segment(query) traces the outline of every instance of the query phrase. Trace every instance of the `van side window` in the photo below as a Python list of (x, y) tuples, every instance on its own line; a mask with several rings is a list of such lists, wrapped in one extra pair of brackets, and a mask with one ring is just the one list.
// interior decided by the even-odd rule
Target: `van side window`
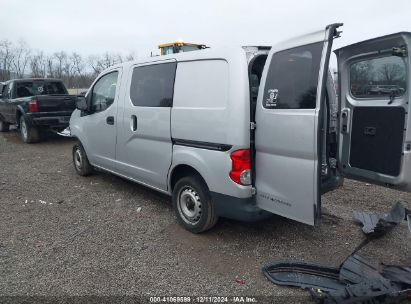
[(406, 90), (406, 66), (405, 59), (397, 56), (388, 56), (384, 57), (374, 58), (353, 63), (350, 68), (350, 87), (352, 95), (357, 98), (366, 98), (378, 96), (389, 96), (393, 94), (396, 96), (400, 96), (404, 94)]
[(105, 110), (113, 104), (115, 98), (116, 88), (118, 76), (118, 72), (116, 71), (105, 75), (98, 80), (95, 84), (92, 91), (91, 102), (90, 106), (91, 108), (91, 113), (101, 112)]
[(130, 91), (130, 98), (134, 106), (153, 107), (171, 107), (173, 99), (174, 83), (176, 68), (177, 64), (173, 62), (174, 63), (165, 63), (136, 67), (133, 70)]
[(316, 108), (316, 97), (321, 57), (322, 56), (323, 42), (321, 42), (290, 49), (279, 52), (274, 54), (271, 61), (265, 85), (263, 101), (264, 108), (271, 109), (312, 109)]

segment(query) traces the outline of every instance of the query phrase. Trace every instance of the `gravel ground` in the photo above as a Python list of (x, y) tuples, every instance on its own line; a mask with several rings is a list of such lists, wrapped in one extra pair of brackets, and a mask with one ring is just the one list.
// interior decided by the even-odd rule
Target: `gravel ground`
[[(266, 280), (261, 271), (262, 265), (279, 260), (297, 260), (338, 266), (364, 238), (360, 228), (352, 219), (352, 210), (387, 212), (395, 201), (411, 201), (410, 194), (349, 180), (339, 189), (322, 197), (327, 212), (320, 227), (315, 228), (276, 216), (260, 223), (245, 223), (222, 219), (213, 230), (200, 235), (191, 234), (178, 225), (168, 197), (115, 176), (99, 172), (89, 177), (81, 177), (76, 174), (71, 162), (71, 148), (74, 143), (71, 139), (51, 137), (38, 144), (22, 144), (16, 131), (0, 134), (0, 295), (76, 296), (89, 295), (111, 296), (128, 295), (157, 296), (163, 295), (186, 296), (239, 296), (274, 296), (281, 302), (308, 302), (308, 293), (299, 289), (278, 287)], [(410, 236), (405, 221), (383, 238), (372, 242), (360, 252), (364, 257), (387, 263), (411, 263)], [(236, 279), (245, 280), (242, 285)]]

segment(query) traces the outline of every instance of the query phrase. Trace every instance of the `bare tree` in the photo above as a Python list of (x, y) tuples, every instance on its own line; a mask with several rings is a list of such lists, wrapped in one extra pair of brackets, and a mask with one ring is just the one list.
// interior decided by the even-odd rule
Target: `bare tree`
[(25, 41), (21, 40), (20, 40), (18, 44), (14, 49), (14, 57), (12, 61), (13, 66), (15, 73), (16, 71), (17, 78), (23, 78), (25, 74), (26, 69), (28, 65), (29, 64), (31, 51), (28, 45)]
[(60, 51), (53, 54), (54, 60), (55, 58), (55, 63), (54, 72), (55, 76), (53, 77), (62, 78), (63, 76), (63, 71), (65, 63), (65, 62), (67, 59), (67, 55), (64, 51)]
[(67, 85), (67, 87), (72, 87), (72, 80), (74, 72), (74, 65), (70, 57), (66, 56), (65, 57), (63, 60), (63, 73), (62, 77), (65, 82)]
[(63, 80), (67, 87), (85, 88), (89, 86), (98, 74), (108, 67), (124, 61), (134, 60), (135, 56), (134, 51), (125, 56), (119, 53), (112, 53), (106, 52), (99, 55), (92, 55), (85, 59), (79, 54), (74, 52), (69, 55), (64, 51), (59, 51), (52, 54), (47, 54), (41, 50), (37, 50), (33, 52), (26, 42), (20, 40), (17, 45), (7, 40), (0, 40), (0, 81), (4, 81), (16, 77), (21, 78), (28, 74), (32, 77), (59, 78)]
[(84, 72), (85, 64), (82, 57), (78, 54), (75, 52), (74, 51), (70, 57), (71, 62), (72, 60), (73, 68), (73, 72), (75, 75), (82, 76)]
[(30, 64), (31, 76), (34, 77), (46, 77), (47, 69), (47, 59), (43, 52), (44, 51), (38, 51), (33, 55), (31, 57)]
[(47, 56), (46, 59), (46, 77), (51, 78), (57, 77), (55, 76), (54, 61), (54, 56)]
[(112, 54), (107, 52), (103, 54), (101, 58), (101, 64), (103, 68), (104, 69), (105, 69), (114, 65), (120, 62), (122, 62), (122, 58), (121, 55), (117, 54)]
[(135, 52), (130, 52), (130, 54), (129, 52), (127, 56), (126, 54), (125, 61), (132, 61), (136, 59), (136, 57), (137, 57)]
[(114, 58), (114, 62), (115, 64), (122, 63), (125, 61), (126, 61), (124, 57), (120, 54), (114, 54), (113, 56)]
[(403, 68), (398, 64), (390, 63), (386, 63), (381, 66), (378, 71), (381, 77), (382, 78), (380, 79), (389, 84), (391, 84), (400, 79), (405, 77), (405, 72)]
[(100, 73), (105, 69), (118, 63), (122, 62), (122, 56), (118, 54), (113, 54), (107, 52), (100, 56), (93, 55), (88, 57), (88, 62), (94, 73), (94, 75), (98, 75)]
[(14, 59), (14, 50), (12, 42), (11, 42), (7, 40), (2, 40), (4, 41), (0, 41), (0, 80), (2, 81), (10, 79), (11, 75), (12, 63)]
[(71, 63), (72, 61), (72, 65), (73, 71), (72, 69), (73, 82), (74, 86), (78, 88), (83, 88), (87, 87), (91, 84), (92, 80), (92, 78), (88, 75), (87, 74), (85, 70), (85, 63), (82, 57), (82, 56), (75, 52), (73, 52), (70, 57)]
[(95, 75), (98, 75), (103, 69), (101, 66), (101, 64), (98, 56), (94, 55), (90, 55), (88, 58), (88, 63), (91, 69), (92, 69), (92, 73)]

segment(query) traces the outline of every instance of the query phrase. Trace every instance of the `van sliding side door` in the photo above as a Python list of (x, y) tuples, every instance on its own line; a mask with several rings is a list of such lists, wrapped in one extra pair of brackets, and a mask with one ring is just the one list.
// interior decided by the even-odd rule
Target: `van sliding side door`
[(118, 170), (122, 175), (147, 186), (167, 192), (167, 175), (171, 164), (172, 152), (171, 129), (171, 110), (174, 92), (174, 86), (177, 63), (174, 59), (170, 59), (142, 64), (132, 65), (129, 71), (129, 78), (127, 83), (120, 126), (121, 130), (117, 142), (117, 152)]
[(313, 225), (318, 222), (321, 213), (320, 188), (320, 156), (322, 141), (322, 117), (325, 106), (325, 92), (329, 60), (333, 38), (337, 35), (336, 29), (342, 24), (335, 24), (329, 26), (324, 30), (303, 36), (272, 47), (267, 59), (261, 82), (256, 109), (255, 158), (255, 181), (257, 205), (261, 208), (276, 214), (308, 224)]

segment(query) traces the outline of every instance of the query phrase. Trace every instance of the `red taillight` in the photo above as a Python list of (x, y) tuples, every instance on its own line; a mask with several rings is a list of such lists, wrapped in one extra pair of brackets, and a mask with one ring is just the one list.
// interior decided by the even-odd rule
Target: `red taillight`
[(242, 185), (251, 185), (251, 164), (250, 149), (245, 149), (243, 150), (238, 150), (231, 153), (232, 167), (230, 174), (230, 178), (236, 183)]
[(39, 105), (37, 100), (30, 100), (28, 104), (28, 111), (32, 113), (35, 112), (39, 112)]

